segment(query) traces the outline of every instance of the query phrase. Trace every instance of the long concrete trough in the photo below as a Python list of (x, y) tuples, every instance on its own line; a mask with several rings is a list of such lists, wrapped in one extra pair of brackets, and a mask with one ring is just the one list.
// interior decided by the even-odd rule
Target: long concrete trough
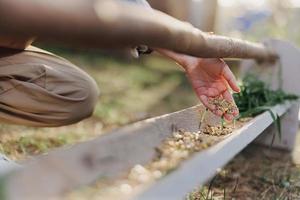
[[(62, 148), (49, 153), (48, 155), (38, 157), (35, 161), (31, 161), (24, 165), (23, 169), (19, 170), (7, 177), (7, 189), (8, 199), (44, 199), (57, 197), (79, 186), (90, 184), (99, 179), (108, 178), (116, 178), (124, 172), (137, 164), (145, 164), (151, 161), (155, 155), (156, 148), (161, 142), (172, 134), (172, 128), (175, 124), (178, 128), (190, 131), (198, 131), (200, 113), (204, 110), (204, 106), (196, 106), (184, 110), (140, 122), (121, 129), (94, 140), (75, 145), (69, 148)], [(182, 199), (185, 195), (196, 187), (204, 184), (216, 174), (217, 170), (221, 168), (266, 129), (274, 121), (269, 113), (265, 112), (251, 120), (218, 143), (206, 149), (195, 154), (176, 169), (147, 188), (136, 196), (135, 199), (173, 199)], [(292, 104), (288, 104), (275, 106), (272, 111), (280, 116), (287, 112), (292, 106)], [(209, 121), (218, 121), (218, 119), (211, 115)]]
[[(186, 195), (194, 189), (205, 184), (211, 178), (236, 155), (259, 136), (263, 131), (273, 123), (273, 119), (267, 111), (247, 123), (239, 129), (235, 131), (222, 141), (208, 149), (198, 153), (184, 163), (175, 171), (169, 175), (163, 178), (156, 183), (143, 193), (136, 197), (136, 200), (151, 200), (155, 199), (174, 200), (180, 200), (185, 199)], [(291, 108), (291, 104), (277, 105), (271, 110), (281, 116), (288, 111), (287, 110)], [(269, 132), (270, 135), (274, 133)]]

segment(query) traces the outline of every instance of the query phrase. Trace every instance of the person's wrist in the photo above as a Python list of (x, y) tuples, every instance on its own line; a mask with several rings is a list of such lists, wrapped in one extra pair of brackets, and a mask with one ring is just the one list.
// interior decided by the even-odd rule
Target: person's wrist
[(182, 66), (186, 72), (193, 71), (194, 69), (202, 66), (203, 60), (202, 58), (196, 58), (192, 59), (187, 59), (183, 61), (181, 65), (182, 65)]

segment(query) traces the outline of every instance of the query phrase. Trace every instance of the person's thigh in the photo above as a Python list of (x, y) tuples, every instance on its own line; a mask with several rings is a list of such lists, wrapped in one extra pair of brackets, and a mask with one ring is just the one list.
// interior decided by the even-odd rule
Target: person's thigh
[(31, 126), (58, 126), (70, 124), (77, 122), (91, 115), (98, 98), (98, 90), (95, 81), (86, 73), (66, 60), (57, 56), (30, 47), (27, 51), (17, 51), (5, 49), (0, 49), (0, 121), (9, 123), (20, 124)]

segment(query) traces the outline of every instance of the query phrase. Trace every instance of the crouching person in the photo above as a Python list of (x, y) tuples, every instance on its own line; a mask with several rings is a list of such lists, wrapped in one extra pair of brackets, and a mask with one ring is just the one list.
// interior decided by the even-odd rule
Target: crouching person
[(3, 122), (30, 126), (45, 127), (52, 127), (72, 124), (90, 116), (93, 112), (99, 94), (97, 86), (94, 80), (86, 73), (68, 61), (55, 55), (37, 48), (30, 46), (31, 40), (29, 39), (18, 40), (0, 36), (0, 121)]

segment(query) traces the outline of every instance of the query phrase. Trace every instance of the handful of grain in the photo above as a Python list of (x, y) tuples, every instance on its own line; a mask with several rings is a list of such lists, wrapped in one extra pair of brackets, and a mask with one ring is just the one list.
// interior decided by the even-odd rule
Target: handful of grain
[(217, 97), (213, 98), (210, 98), (209, 100), (209, 104), (211, 104), (215, 106), (216, 107), (216, 111), (220, 111), (224, 114), (222, 115), (227, 114), (231, 115), (237, 110), (238, 110), (237, 106), (233, 103), (235, 102), (230, 102), (226, 100), (220, 96)]

